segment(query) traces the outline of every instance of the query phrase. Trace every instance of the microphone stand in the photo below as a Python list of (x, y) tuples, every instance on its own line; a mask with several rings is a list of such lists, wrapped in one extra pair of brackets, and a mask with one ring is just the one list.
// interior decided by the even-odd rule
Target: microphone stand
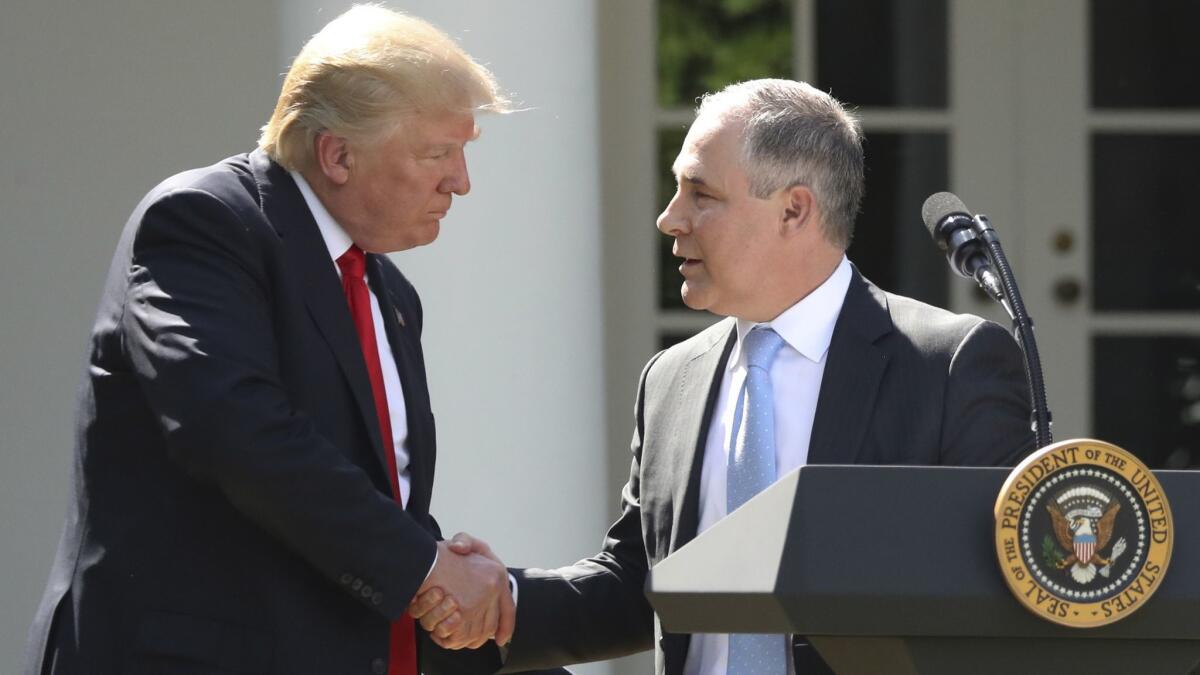
[[(998, 238), (986, 215), (976, 215), (972, 220), (972, 227), (978, 237), (984, 244), (986, 254), (998, 274), (1004, 297), (997, 297), (1013, 322), (1013, 332), (1024, 354), (1027, 379), (1029, 384), (1033, 409), (1031, 421), (1038, 449), (1052, 443), (1052, 418), (1047, 403), (1042, 369), (1034, 335), (1034, 323), (1026, 310), (1018, 289), (1015, 277), (1003, 251)], [(984, 288), (995, 298), (994, 289)]]

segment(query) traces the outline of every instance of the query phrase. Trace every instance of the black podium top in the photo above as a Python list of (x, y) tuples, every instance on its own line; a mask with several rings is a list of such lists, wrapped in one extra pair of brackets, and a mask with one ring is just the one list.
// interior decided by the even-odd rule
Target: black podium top
[(1175, 544), (1170, 565), (1157, 593), (1138, 612), (1115, 624), (1086, 630), (1055, 625), (1033, 615), (1016, 601), (1001, 576), (993, 542), (993, 506), (1009, 470), (1000, 468), (811, 466), (792, 472), (652, 569), (646, 591), (666, 630), (681, 633), (761, 632), (853, 636), (1065, 637), (1149, 639), (1199, 639), (1200, 630), (1200, 528), (1189, 516), (1200, 512), (1200, 472), (1155, 471), (1175, 514)]

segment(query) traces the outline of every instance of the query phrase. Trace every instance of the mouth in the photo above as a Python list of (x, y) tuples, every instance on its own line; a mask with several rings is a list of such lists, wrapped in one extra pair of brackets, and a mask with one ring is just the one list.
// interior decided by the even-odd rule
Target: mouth
[(681, 273), (687, 270), (696, 268), (704, 262), (700, 259), (690, 258), (685, 258), (683, 262), (678, 266)]

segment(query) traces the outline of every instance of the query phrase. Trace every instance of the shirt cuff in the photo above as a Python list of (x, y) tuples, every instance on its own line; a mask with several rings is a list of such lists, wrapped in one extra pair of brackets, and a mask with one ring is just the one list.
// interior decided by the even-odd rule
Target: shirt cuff
[[(438, 558), (439, 552), (436, 548), (435, 550), (435, 556), (425, 577), (424, 581), (428, 581), (429, 577), (436, 566)], [(511, 580), (511, 574), (510, 577)]]

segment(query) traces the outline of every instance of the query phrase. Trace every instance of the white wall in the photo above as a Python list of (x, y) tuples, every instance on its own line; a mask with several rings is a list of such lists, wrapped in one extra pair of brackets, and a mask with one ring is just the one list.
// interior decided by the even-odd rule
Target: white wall
[(73, 400), (100, 286), (121, 226), (142, 194), (158, 181), (181, 169), (212, 162), (252, 147), (257, 129), (269, 115), (278, 85), (276, 32), (261, 27), (272, 25), (274, 8), (268, 3), (216, 0), (199, 3), (158, 3), (141, 0), (111, 0), (101, 3), (68, 3), (33, 0), (5, 0), (0, 30), (0, 262), (0, 673), (19, 673), (27, 628), (45, 583), (65, 513), (72, 448)]
[[(145, 190), (171, 173), (250, 149), (273, 104), (282, 72), (308, 36), (351, 3), (301, 0), (158, 3), (136, 0), (83, 3), (8, 0), (0, 30), (0, 275), (0, 534), (0, 673), (19, 672), (26, 630), (46, 579), (65, 509), (72, 449), (73, 398), (99, 288), (120, 227)], [(604, 400), (600, 201), (594, 0), (495, 3), (484, 0), (413, 0), (391, 4), (433, 21), (459, 39), (529, 111), (482, 120), (483, 136), (468, 150), (473, 192), (456, 203), (436, 244), (394, 256), (422, 293), (426, 311), (425, 345), (441, 450), (433, 509), (447, 532), (464, 529), (488, 539), (509, 564), (547, 566), (566, 563), (595, 551), (614, 510), (616, 492), (605, 480)], [(611, 671), (604, 665), (576, 669), (592, 675)]]

